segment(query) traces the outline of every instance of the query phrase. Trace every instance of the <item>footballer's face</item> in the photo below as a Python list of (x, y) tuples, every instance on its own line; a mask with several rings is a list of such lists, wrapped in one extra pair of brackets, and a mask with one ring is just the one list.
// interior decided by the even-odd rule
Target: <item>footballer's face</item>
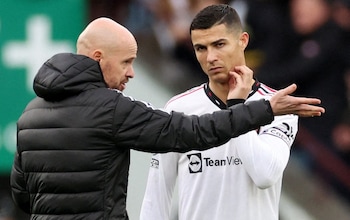
[(207, 29), (197, 29), (191, 31), (191, 39), (197, 59), (203, 70), (208, 76), (210, 80), (222, 83), (228, 82), (229, 78), (229, 71), (233, 70), (235, 66), (245, 65), (244, 51), (248, 43), (249, 37), (248, 33), (244, 32), (240, 32), (238, 33), (231, 29), (227, 28), (225, 24), (219, 24)]

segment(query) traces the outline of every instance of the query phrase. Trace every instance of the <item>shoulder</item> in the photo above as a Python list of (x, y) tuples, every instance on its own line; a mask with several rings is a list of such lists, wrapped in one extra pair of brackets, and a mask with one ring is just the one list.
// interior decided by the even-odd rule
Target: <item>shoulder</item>
[(175, 106), (189, 104), (194, 101), (202, 98), (205, 97), (204, 87), (204, 83), (203, 85), (198, 86), (190, 89), (173, 97), (166, 103), (165, 107), (168, 108), (172, 106)]

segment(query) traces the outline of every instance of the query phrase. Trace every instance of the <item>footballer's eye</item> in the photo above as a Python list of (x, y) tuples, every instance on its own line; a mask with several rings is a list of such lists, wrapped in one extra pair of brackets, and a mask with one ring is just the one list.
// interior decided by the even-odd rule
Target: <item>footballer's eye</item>
[(217, 42), (215, 46), (218, 47), (222, 47), (226, 44), (223, 42), (218, 42), (218, 44)]

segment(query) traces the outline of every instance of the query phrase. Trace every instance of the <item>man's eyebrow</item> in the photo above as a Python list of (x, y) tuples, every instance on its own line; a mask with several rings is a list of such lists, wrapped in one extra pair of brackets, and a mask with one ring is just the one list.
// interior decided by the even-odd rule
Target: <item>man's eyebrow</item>
[(211, 45), (219, 43), (223, 41), (227, 41), (226, 40), (225, 38), (221, 38), (217, 40), (210, 43)]
[[(225, 38), (221, 38), (219, 39), (212, 42), (211, 41), (209, 45), (214, 45), (223, 41), (227, 41), (226, 40)], [(198, 44), (194, 44), (193, 47), (207, 47), (205, 45), (197, 43)]]
[(206, 47), (202, 44), (194, 44), (193, 47)]

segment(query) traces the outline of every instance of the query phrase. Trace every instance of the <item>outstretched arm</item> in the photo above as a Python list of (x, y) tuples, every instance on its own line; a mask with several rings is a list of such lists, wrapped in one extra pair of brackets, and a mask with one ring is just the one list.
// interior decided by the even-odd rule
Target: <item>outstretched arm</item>
[[(285, 88), (280, 90), (271, 98), (270, 103), (272, 111), (275, 116), (290, 114), (294, 114), (303, 117), (307, 117), (320, 116), (325, 113), (325, 109), (317, 105), (321, 104), (321, 100), (316, 98), (300, 97), (295, 97), (291, 95), (297, 88), (296, 84), (292, 84)], [(253, 81), (253, 71), (244, 65), (235, 67), (235, 70), (230, 72), (229, 91), (227, 99), (246, 99), (251, 89)]]

